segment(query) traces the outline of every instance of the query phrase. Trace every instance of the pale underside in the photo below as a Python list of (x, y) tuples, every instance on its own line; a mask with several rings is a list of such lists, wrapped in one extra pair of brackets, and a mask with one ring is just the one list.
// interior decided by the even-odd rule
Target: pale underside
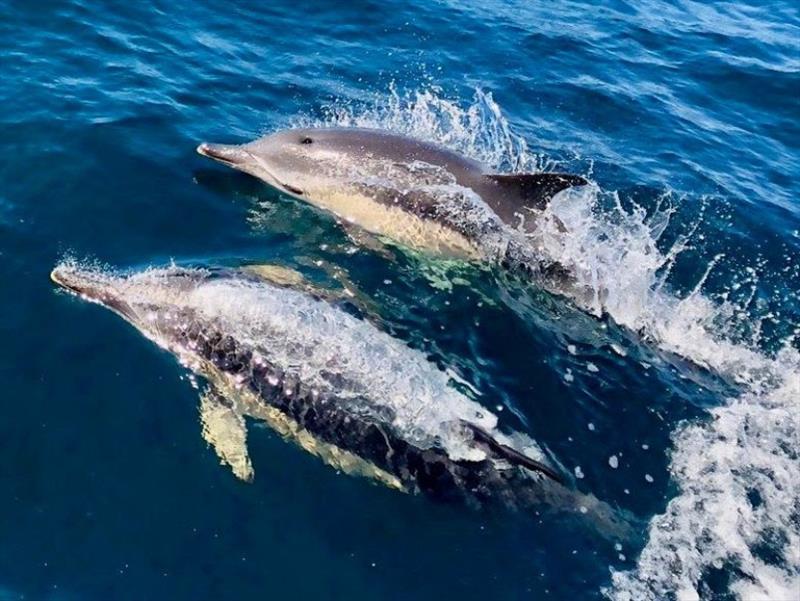
[(451, 228), (441, 224), (432, 219), (427, 219), (416, 215), (399, 206), (387, 205), (354, 190), (312, 190), (303, 198), (316, 207), (331, 212), (345, 222), (355, 224), (375, 235), (382, 236), (409, 248), (419, 249), (445, 256), (474, 260), (483, 259), (483, 254), (467, 237)]

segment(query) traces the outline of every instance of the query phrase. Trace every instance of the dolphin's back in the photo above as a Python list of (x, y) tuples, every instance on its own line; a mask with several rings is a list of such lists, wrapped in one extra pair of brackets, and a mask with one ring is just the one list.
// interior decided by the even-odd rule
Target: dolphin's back
[(315, 137), (319, 137), (323, 142), (327, 139), (334, 140), (339, 148), (350, 150), (355, 157), (361, 152), (396, 160), (403, 163), (412, 163), (416, 161), (442, 167), (454, 175), (457, 179), (472, 182), (474, 178), (489, 172), (486, 166), (477, 161), (473, 160), (437, 144), (423, 140), (388, 131), (368, 128), (324, 128), (326, 129), (313, 130)]

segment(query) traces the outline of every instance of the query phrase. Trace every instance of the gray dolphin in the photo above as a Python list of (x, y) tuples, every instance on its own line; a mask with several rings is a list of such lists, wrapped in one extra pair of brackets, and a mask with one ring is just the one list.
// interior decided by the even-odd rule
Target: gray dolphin
[(589, 183), (580, 176), (560, 173), (506, 174), (491, 173), (485, 166), (434, 144), (379, 130), (354, 128), (311, 128), (282, 131), (242, 145), (200, 144), (197, 149), (200, 154), (257, 177), (284, 192), (337, 215), (342, 221), (410, 247), (480, 260), (489, 260), (526, 267), (547, 274), (557, 267), (536, 251), (536, 244), (530, 242), (537, 229), (537, 220), (553, 196), (564, 189)]
[(548, 506), (570, 512), (589, 513), (601, 522), (604, 529), (619, 530), (617, 512), (600, 501), (561, 484), (559, 471), (549, 466), (541, 447), (524, 433), (500, 430), (496, 414), (452, 387), (449, 376), (418, 351), (344, 310), (284, 269), (213, 269), (170, 267), (123, 275), (68, 263), (57, 266), (50, 278), (62, 288), (114, 311), (154, 342), (177, 356), (181, 363), (211, 384), (200, 404), (204, 437), (240, 479), (251, 480), (254, 472), (246, 447), (246, 416), (264, 422), (285, 437), (344, 473), (365, 476), (393, 488), (480, 507), (497, 505), (518, 508)]

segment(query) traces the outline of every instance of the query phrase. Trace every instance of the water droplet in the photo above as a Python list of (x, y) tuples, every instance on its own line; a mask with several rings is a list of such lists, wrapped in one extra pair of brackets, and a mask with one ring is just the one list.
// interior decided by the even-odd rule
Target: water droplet
[(612, 343), (611, 346), (612, 350), (618, 354), (619, 355), (623, 357), (627, 356), (627, 352), (621, 347), (617, 345)]

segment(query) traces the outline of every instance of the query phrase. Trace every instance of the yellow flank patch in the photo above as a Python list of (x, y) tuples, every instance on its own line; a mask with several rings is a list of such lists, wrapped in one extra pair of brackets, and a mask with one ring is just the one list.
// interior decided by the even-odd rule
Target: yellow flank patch
[(350, 475), (361, 476), (375, 480), (389, 487), (400, 491), (407, 492), (401, 481), (395, 476), (353, 453), (320, 440), (303, 428), (295, 421), (279, 410), (266, 404), (256, 395), (233, 384), (228, 376), (224, 376), (220, 371), (206, 363), (206, 372), (210, 374), (209, 379), (219, 390), (221, 394), (234, 399), (245, 414), (263, 421), (271, 428), (286, 439), (294, 442), (332, 467)]
[(317, 207), (331, 212), (347, 222), (353, 223), (376, 235), (384, 236), (405, 246), (451, 257), (476, 260), (481, 258), (481, 253), (466, 237), (452, 229), (429, 219), (423, 219), (397, 206), (387, 206), (367, 196), (353, 192), (325, 190), (321, 193), (311, 192), (305, 200)]

